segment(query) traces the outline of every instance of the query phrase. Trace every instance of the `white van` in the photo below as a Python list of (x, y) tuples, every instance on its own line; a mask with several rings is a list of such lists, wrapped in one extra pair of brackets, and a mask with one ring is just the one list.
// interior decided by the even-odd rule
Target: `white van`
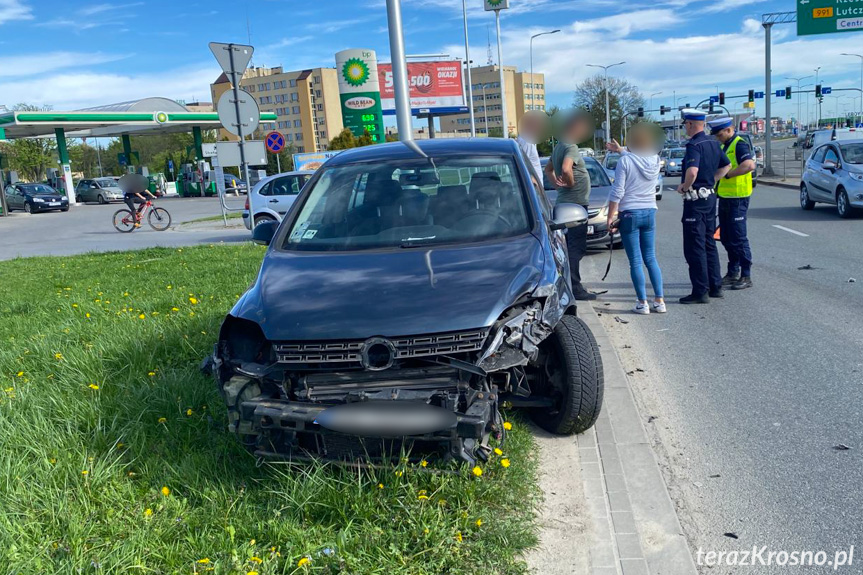
[(245, 209), (242, 215), (244, 223), (247, 229), (251, 229), (253, 220), (257, 224), (263, 221), (281, 221), (283, 217), (291, 207), (305, 184), (313, 175), (315, 171), (294, 171), (266, 177), (255, 185), (247, 197)]
[(814, 132), (811, 142), (807, 147), (812, 148), (816, 148), (830, 141), (838, 141), (856, 139), (863, 137), (863, 130), (858, 130), (855, 128), (836, 128), (819, 130)]

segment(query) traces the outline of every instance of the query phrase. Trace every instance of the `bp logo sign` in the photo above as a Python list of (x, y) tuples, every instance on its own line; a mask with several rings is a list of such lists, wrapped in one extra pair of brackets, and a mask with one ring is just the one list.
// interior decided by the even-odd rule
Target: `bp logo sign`
[(154, 115), (154, 120), (159, 124), (163, 124), (167, 122), (168, 120), (168, 116), (166, 113), (162, 112), (156, 112)]
[(485, 0), (484, 5), (486, 11), (495, 11), (509, 8), (509, 0)]
[(370, 74), (368, 65), (363, 60), (356, 58), (350, 58), (343, 64), (342, 73), (344, 79), (349, 86), (357, 87), (361, 86), (367, 82)]

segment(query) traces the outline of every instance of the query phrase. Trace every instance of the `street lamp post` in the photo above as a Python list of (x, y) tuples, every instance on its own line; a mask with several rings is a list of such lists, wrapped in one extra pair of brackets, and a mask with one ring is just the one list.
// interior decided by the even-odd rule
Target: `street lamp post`
[(471, 137), (475, 137), (476, 133), (475, 126), (475, 121), (473, 104), (472, 85), (472, 80), (470, 64), (471, 60), (470, 58), (468, 34), (467, 16), (466, 5), (466, 0), (462, 0), (463, 8), (463, 20), (465, 49), (466, 75), (468, 89), (467, 91), (469, 112), (470, 130)]
[(799, 77), (786, 77), (787, 80), (791, 80), (796, 81), (797, 85), (797, 126), (798, 136), (800, 135), (801, 121), (801, 93), (800, 95), (801, 86), (800, 82), (805, 79), (812, 77), (810, 74), (809, 76)]
[(653, 98), (653, 97), (657, 95), (661, 95), (663, 92), (659, 91), (661, 92), (656, 92), (651, 94), (649, 100), (649, 110), (653, 110), (652, 104)]
[(617, 63), (609, 65), (605, 65), (587, 64), (588, 67), (600, 68), (604, 70), (604, 85), (605, 97), (606, 125), (605, 134), (607, 143), (611, 141), (610, 134), (611, 129), (610, 120), (610, 102), (608, 86), (608, 68), (625, 64), (625, 60)]
[(530, 57), (530, 66), (531, 88), (530, 95), (531, 93), (531, 109), (535, 109), (535, 84), (533, 68), (533, 52), (532, 48), (534, 39), (540, 36), (554, 34), (560, 32), (560, 29), (555, 29), (555, 30), (543, 32), (535, 34), (530, 37), (530, 47), (529, 51)]
[[(687, 96), (683, 96), (679, 98), (676, 97), (676, 91), (674, 94), (674, 108), (679, 111), (679, 103), (689, 97)], [(680, 135), (679, 132), (679, 116), (676, 116), (675, 123), (675, 139), (678, 140)]]
[(860, 121), (863, 122), (863, 55), (854, 53), (843, 53), (840, 55), (856, 57), (861, 58), (860, 90)]

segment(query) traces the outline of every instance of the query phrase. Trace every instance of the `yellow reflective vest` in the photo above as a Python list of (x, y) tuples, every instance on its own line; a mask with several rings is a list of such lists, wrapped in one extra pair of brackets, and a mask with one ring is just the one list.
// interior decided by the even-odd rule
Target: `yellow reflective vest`
[[(753, 188), (752, 171), (742, 175), (722, 180), (718, 182), (717, 193), (718, 197), (731, 198), (736, 198), (749, 197), (752, 193)], [(731, 164), (731, 170), (736, 169), (739, 165), (736, 155), (736, 148), (738, 143), (742, 141), (741, 136), (735, 136), (731, 143), (726, 150), (726, 154)]]

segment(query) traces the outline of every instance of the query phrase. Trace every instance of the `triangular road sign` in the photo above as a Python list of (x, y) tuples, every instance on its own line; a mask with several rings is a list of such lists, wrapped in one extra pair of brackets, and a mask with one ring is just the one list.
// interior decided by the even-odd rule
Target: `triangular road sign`
[[(251, 60), (254, 50), (252, 46), (245, 45), (210, 42), (209, 46), (217, 61), (226, 74), (230, 74), (233, 72), (241, 74), (246, 68)], [(233, 71), (231, 65), (231, 53), (233, 50)]]

